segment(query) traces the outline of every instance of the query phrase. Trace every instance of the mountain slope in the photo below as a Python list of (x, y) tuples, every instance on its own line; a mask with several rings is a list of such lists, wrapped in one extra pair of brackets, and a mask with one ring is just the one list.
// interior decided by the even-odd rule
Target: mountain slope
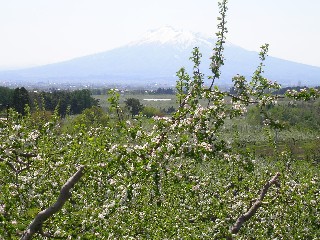
[[(80, 83), (78, 82), (93, 83), (120, 84), (132, 85), (137, 84), (152, 84), (156, 83), (165, 84), (175, 84), (176, 78), (175, 73), (184, 65), (191, 74), (192, 64), (189, 60), (193, 47), (198, 46), (203, 55), (201, 69), (206, 75), (210, 74), (209, 70), (209, 60), (214, 44), (214, 39), (197, 34), (185, 31), (178, 31), (170, 27), (164, 27), (159, 29), (149, 32), (139, 40), (131, 43), (125, 46), (108, 51), (58, 63), (44, 66), (14, 71), (0, 72), (0, 81), (9, 81), (32, 82), (43, 81), (61, 83), (61, 82)], [(283, 60), (272, 57), (267, 57), (265, 76), (282, 84), (287, 85), (294, 85), (298, 83), (310, 85), (320, 85), (320, 68)], [(226, 62), (222, 69), (222, 78), (216, 83), (221, 84), (230, 84), (232, 77), (236, 74), (241, 74), (250, 77), (259, 63), (258, 53), (245, 50), (228, 42), (225, 46), (225, 53)]]

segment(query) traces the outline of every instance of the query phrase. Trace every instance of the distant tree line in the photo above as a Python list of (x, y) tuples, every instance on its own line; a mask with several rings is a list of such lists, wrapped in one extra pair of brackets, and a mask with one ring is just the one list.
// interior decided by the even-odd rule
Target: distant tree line
[(175, 89), (171, 88), (159, 88), (155, 91), (153, 92), (156, 94), (175, 94)]
[[(175, 88), (159, 88), (155, 90), (138, 89), (132, 90), (125, 90), (126, 93), (137, 94), (147, 94), (145, 93), (154, 94), (175, 94)], [(96, 89), (90, 89), (90, 91), (92, 94), (93, 95), (107, 95), (107, 94), (110, 89), (111, 88), (98, 88)]]
[(90, 89), (91, 94), (94, 95), (107, 95), (107, 94), (110, 89), (111, 88), (99, 88), (95, 89)]
[(7, 109), (11, 107), (13, 108), (18, 112), (22, 114), (25, 114), (25, 105), (30, 105), (30, 99), (28, 91), (23, 87), (14, 89), (12, 89), (5, 87), (0, 87), (0, 110)]
[(60, 115), (65, 116), (68, 112), (68, 110), (70, 114), (80, 114), (84, 110), (93, 106), (98, 106), (98, 100), (92, 98), (90, 91), (86, 89), (82, 90), (64, 91), (43, 92), (37, 96), (39, 103), (43, 98), (45, 106), (44, 106), (46, 110), (53, 111), (57, 108)]
[[(309, 89), (309, 87), (305, 86), (296, 86), (294, 87), (284, 87), (278, 90), (274, 91), (272, 91), (272, 94), (278, 95), (282, 95), (286, 93), (286, 91), (290, 90), (294, 90), (299, 91), (303, 89)], [(230, 88), (230, 94), (235, 94), (236, 93), (234, 89), (234, 87)], [(316, 87), (314, 88), (316, 89), (320, 89), (320, 86)]]
[(0, 85), (0, 111), (4, 109), (6, 109), (7, 105), (12, 104), (13, 100), (13, 91), (15, 90), (5, 87), (1, 87)]
[[(278, 90), (273, 93), (276, 94), (281, 95), (285, 93), (286, 91), (291, 90), (301, 91), (303, 89), (309, 89), (309, 87), (305, 86), (298, 86), (294, 87), (285, 87)], [(314, 88), (319, 89), (320, 89), (320, 86)]]
[(28, 105), (32, 109), (37, 106), (51, 112), (57, 110), (60, 116), (64, 116), (68, 113), (73, 114), (80, 114), (84, 110), (93, 106), (98, 106), (98, 100), (92, 98), (90, 91), (86, 89), (85, 90), (65, 91), (67, 90), (62, 91), (42, 92), (28, 92), (24, 87), (12, 89), (5, 87), (0, 87), (0, 110), (2, 111), (7, 108), (13, 108), (18, 112), (24, 115), (25, 113), (25, 106)]

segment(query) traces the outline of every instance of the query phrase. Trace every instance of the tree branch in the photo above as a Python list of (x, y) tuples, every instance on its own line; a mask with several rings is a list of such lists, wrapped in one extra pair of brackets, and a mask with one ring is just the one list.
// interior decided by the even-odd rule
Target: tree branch
[(233, 234), (237, 234), (244, 223), (250, 219), (257, 211), (262, 204), (262, 202), (270, 187), (274, 184), (279, 187), (278, 179), (280, 175), (279, 171), (273, 178), (264, 185), (259, 196), (254, 202), (250, 209), (244, 214), (239, 217), (236, 222), (231, 229), (230, 233), (231, 232)]
[(66, 201), (71, 197), (71, 195), (70, 191), (83, 175), (85, 173), (83, 172), (84, 168), (83, 165), (63, 186), (60, 191), (60, 194), (57, 200), (53, 205), (46, 209), (38, 213), (38, 214), (29, 226), (22, 237), (21, 240), (28, 240), (32, 239), (33, 235), (38, 232), (41, 233), (42, 231), (42, 224), (48, 219), (60, 210), (61, 210)]
[(17, 173), (17, 171), (14, 166), (13, 164), (8, 161), (4, 159), (0, 158), (0, 162), (4, 162), (6, 164), (16, 173)]
[(247, 100), (233, 94), (231, 94), (227, 92), (226, 91), (226, 96), (228, 96), (241, 102), (243, 102), (247, 104), (256, 104), (260, 102), (257, 101), (253, 101)]

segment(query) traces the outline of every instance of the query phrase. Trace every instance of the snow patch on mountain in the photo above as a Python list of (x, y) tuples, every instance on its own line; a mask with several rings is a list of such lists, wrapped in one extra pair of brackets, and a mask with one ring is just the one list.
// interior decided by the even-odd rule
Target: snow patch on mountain
[(182, 49), (186, 49), (192, 47), (205, 44), (209, 47), (213, 47), (213, 43), (207, 39), (203, 38), (200, 34), (189, 31), (183, 30), (178, 30), (173, 28), (169, 26), (165, 26), (158, 29), (147, 32), (142, 38), (137, 41), (130, 43), (129, 46), (137, 45), (152, 44), (171, 45), (175, 45)]

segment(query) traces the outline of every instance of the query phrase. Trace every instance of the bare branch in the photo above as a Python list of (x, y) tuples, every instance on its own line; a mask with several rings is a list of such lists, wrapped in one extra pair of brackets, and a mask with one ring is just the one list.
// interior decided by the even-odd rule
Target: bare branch
[(18, 170), (15, 168), (13, 164), (8, 161), (4, 159), (0, 158), (0, 162), (5, 162), (3, 163), (7, 164), (16, 174)]
[(37, 154), (29, 153), (20, 153), (19, 155), (23, 157), (28, 158), (37, 157)]
[(83, 165), (63, 186), (60, 191), (60, 194), (57, 200), (53, 205), (46, 209), (38, 213), (38, 214), (29, 226), (22, 237), (21, 240), (28, 240), (32, 239), (33, 235), (38, 232), (39, 233), (43, 232), (42, 229), (42, 224), (48, 219), (60, 210), (61, 210), (66, 201), (71, 197), (71, 195), (70, 191), (83, 175), (85, 173), (83, 172), (84, 168)]
[(38, 156), (36, 155), (38, 154), (30, 153), (23, 153), (16, 150), (12, 150), (12, 152), (16, 154), (18, 156), (19, 156), (26, 158), (30, 158)]
[(274, 184), (279, 187), (278, 179), (280, 175), (279, 171), (273, 178), (264, 185), (259, 196), (254, 202), (250, 209), (244, 214), (239, 217), (236, 222), (231, 229), (231, 233), (234, 234), (238, 233), (243, 224), (251, 218), (257, 211), (262, 204), (262, 202), (270, 187)]

